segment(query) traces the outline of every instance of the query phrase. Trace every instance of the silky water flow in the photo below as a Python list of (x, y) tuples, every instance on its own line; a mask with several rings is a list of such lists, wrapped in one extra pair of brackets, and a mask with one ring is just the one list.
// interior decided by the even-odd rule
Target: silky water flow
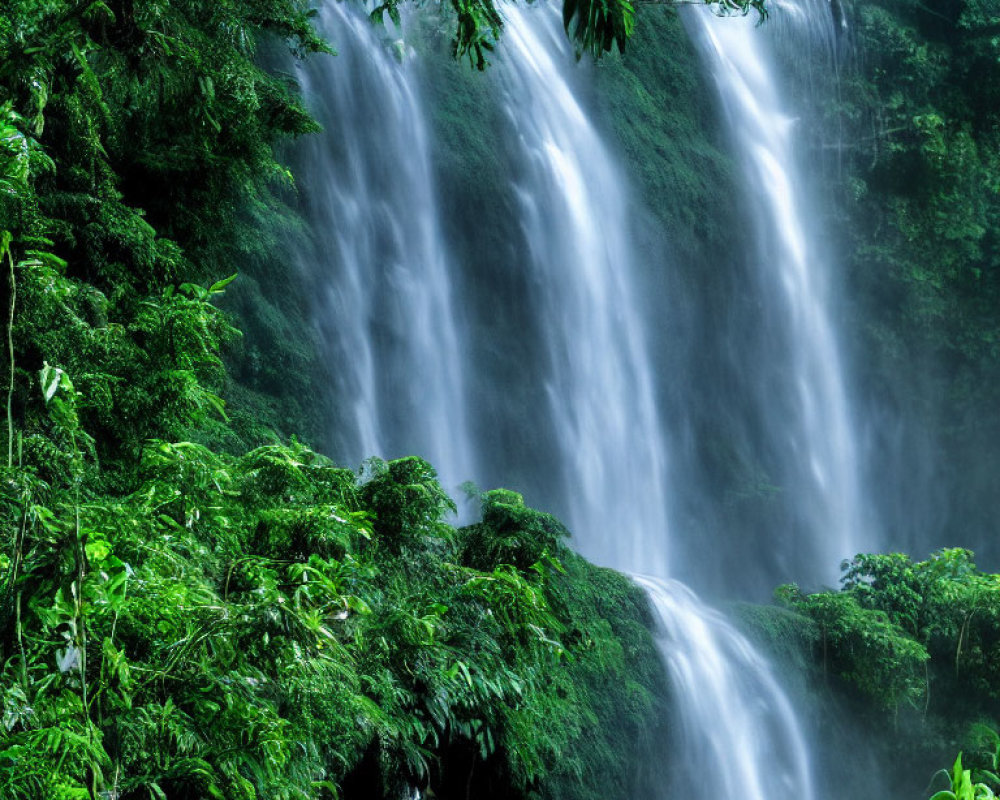
[[(671, 477), (669, 428), (658, 405), (647, 327), (638, 300), (637, 276), (643, 266), (632, 250), (628, 182), (580, 102), (579, 73), (554, 8), (507, 6), (504, 38), (494, 66), (500, 102), (510, 127), (516, 219), (509, 234), (521, 239), (543, 340), (547, 407), (530, 424), (544, 425), (559, 451), (561, 506), (579, 549), (594, 561), (636, 575), (658, 618), (661, 650), (675, 690), (677, 741), (663, 743), (677, 769), (662, 798), (684, 791), (760, 800), (782, 794), (808, 800), (814, 796), (808, 748), (791, 706), (768, 663), (726, 619), (673, 577), (669, 550)], [(419, 453), (436, 465), (447, 488), (478, 475), (475, 412), (467, 403), (469, 382), (490, 380), (461, 347), (475, 323), (456, 314), (455, 271), (438, 215), (424, 110), (406, 48), (379, 41), (363, 17), (332, 1), (322, 11), (341, 56), (306, 69), (303, 82), (312, 107), (327, 131), (311, 145), (305, 182), (316, 246), (310, 256), (323, 271), (317, 316), (339, 375), (334, 390), (344, 414), (342, 459)], [(709, 68), (717, 75), (726, 114), (747, 179), (763, 193), (758, 228), (766, 232), (772, 256), (761, 258), (761, 291), (775, 296), (785, 352), (777, 352), (791, 423), (783, 433), (789, 474), (805, 494), (801, 526), (812, 537), (817, 565), (852, 555), (860, 529), (851, 422), (822, 272), (801, 218), (789, 119), (774, 88), (758, 34), (747, 21), (694, 14), (690, 20)]]
[(685, 16), (708, 72), (715, 78), (732, 149), (744, 172), (745, 201), (734, 200), (734, 206), (751, 219), (755, 241), (749, 246), (752, 277), (749, 288), (758, 305), (754, 326), (763, 332), (763, 345), (753, 356), (743, 384), (759, 412), (752, 425), (763, 433), (775, 461), (787, 523), (795, 535), (789, 546), (799, 552), (794, 580), (836, 585), (841, 561), (876, 545), (873, 528), (863, 517), (858, 475), (862, 475), (856, 429), (850, 407), (842, 354), (834, 326), (828, 259), (813, 221), (816, 215), (796, 145), (801, 123), (782, 96), (782, 75), (775, 65), (776, 46), (812, 47), (835, 58), (837, 30), (828, 0), (772, 3), (771, 20), (758, 28), (752, 18), (719, 18), (705, 8)]
[(548, 337), (553, 367), (552, 414), (574, 503), (570, 526), (581, 550), (595, 561), (633, 574), (649, 595), (660, 622), (660, 648), (672, 679), (679, 722), (677, 741), (670, 744), (675, 773), (662, 796), (698, 791), (721, 797), (763, 800), (781, 792), (806, 800), (813, 797), (807, 746), (789, 703), (766, 662), (732, 625), (669, 575), (669, 441), (661, 429), (653, 392), (654, 380), (642, 320), (634, 314), (637, 269), (627, 218), (626, 180), (575, 97), (572, 55), (553, 9), (506, 8), (506, 60), (497, 66), (504, 78), (508, 112), (519, 135), (525, 162), (531, 165), (518, 190), (536, 283), (547, 299)]
[(412, 58), (401, 41), (385, 42), (366, 16), (344, 3), (326, 2), (321, 11), (322, 33), (337, 46), (337, 58), (311, 59), (300, 69), (303, 91), (325, 134), (308, 138), (299, 181), (306, 200), (314, 246), (305, 255), (304, 273), (315, 275), (315, 315), (333, 372), (333, 391), (339, 415), (335, 422), (337, 457), (352, 465), (372, 456), (388, 459), (417, 453), (434, 465), (450, 493), (474, 473), (463, 391), (463, 358), (451, 292), (452, 266), (440, 229), (426, 123)]

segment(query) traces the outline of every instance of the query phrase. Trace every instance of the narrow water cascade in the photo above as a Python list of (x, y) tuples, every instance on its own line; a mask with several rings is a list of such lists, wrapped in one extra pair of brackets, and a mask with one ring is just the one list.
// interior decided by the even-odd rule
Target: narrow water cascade
[[(839, 562), (866, 548), (878, 548), (874, 532), (863, 516), (859, 479), (862, 469), (850, 407), (840, 346), (834, 329), (827, 259), (811, 226), (810, 203), (796, 149), (796, 120), (779, 95), (780, 81), (768, 48), (773, 21), (757, 28), (752, 19), (719, 18), (706, 8), (687, 16), (699, 42), (702, 55), (717, 84), (734, 148), (745, 171), (746, 198), (733, 212), (753, 218), (757, 255), (752, 258), (763, 350), (753, 362), (759, 373), (752, 382), (760, 417), (756, 422), (779, 463), (783, 502), (789, 510), (796, 550), (805, 551), (797, 560), (813, 573), (797, 579), (836, 583)], [(781, 4), (771, 15), (800, 38), (799, 46), (833, 47), (835, 21), (827, 3), (815, 3), (810, 8)]]
[(705, 607), (689, 588), (677, 581), (636, 576), (636, 581), (648, 592), (660, 626), (660, 647), (678, 698), (680, 724), (676, 735), (677, 769), (669, 796), (703, 795), (708, 797), (766, 800), (780, 796), (806, 800), (814, 799), (808, 748), (793, 709), (767, 663), (751, 645), (721, 614)]
[(307, 201), (315, 248), (303, 255), (304, 271), (316, 277), (316, 318), (322, 330), (339, 414), (331, 426), (338, 436), (334, 455), (345, 463), (356, 464), (373, 455), (387, 459), (418, 453), (433, 464), (450, 493), (475, 473), (466, 428), (460, 340), (451, 294), (451, 265), (440, 230), (425, 121), (414, 68), (401, 42), (385, 43), (367, 17), (347, 4), (331, 2), (322, 7), (322, 31), (338, 50), (337, 59), (313, 59), (302, 68), (301, 81), (312, 110), (327, 133), (311, 137), (302, 155), (301, 185)]
[(638, 265), (629, 239), (627, 183), (574, 94), (571, 72), (574, 62), (555, 8), (529, 9), (511, 5), (505, 8), (504, 62), (497, 65), (503, 84), (503, 103), (517, 137), (518, 178), (516, 187), (532, 282), (535, 287), (537, 312), (543, 320), (549, 373), (545, 385), (562, 470), (563, 502), (578, 548), (591, 559), (627, 571), (643, 570), (665, 576), (668, 568), (668, 446), (660, 426), (643, 322), (637, 313), (634, 283)]

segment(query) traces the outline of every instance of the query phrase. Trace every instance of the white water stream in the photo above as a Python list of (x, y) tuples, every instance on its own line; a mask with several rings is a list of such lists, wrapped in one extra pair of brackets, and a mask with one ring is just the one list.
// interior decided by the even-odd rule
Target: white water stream
[(432, 463), (449, 492), (474, 474), (466, 417), (462, 354), (452, 294), (451, 266), (440, 228), (425, 120), (414, 67), (403, 48), (381, 42), (376, 27), (349, 5), (331, 1), (322, 7), (320, 29), (337, 46), (337, 59), (313, 59), (302, 69), (301, 82), (313, 112), (328, 133), (310, 138), (304, 156), (306, 172), (299, 180), (307, 197), (315, 249), (305, 255), (304, 271), (320, 275), (316, 315), (334, 368), (339, 417), (334, 422), (340, 441), (337, 456), (354, 465), (373, 455), (388, 459), (417, 453)]
[(814, 799), (809, 752), (800, 730), (793, 707), (774, 676), (771, 666), (722, 615), (708, 608), (681, 582), (636, 576), (636, 581), (648, 592), (660, 625), (660, 645), (678, 700), (680, 726), (677, 744), (676, 775), (669, 796), (701, 796), (731, 800), (770, 800), (780, 797), (808, 800)]
[(580, 550), (592, 560), (628, 571), (640, 569), (665, 576), (669, 557), (667, 447), (656, 408), (644, 321), (637, 315), (634, 282), (638, 267), (631, 244), (627, 182), (574, 95), (572, 54), (553, 8), (537, 10), (510, 6), (505, 9), (504, 61), (496, 66), (504, 86), (503, 103), (517, 137), (521, 172), (516, 184), (522, 229), (530, 259), (523, 266), (532, 273), (544, 329), (549, 368), (546, 389), (570, 518), (566, 520)]
[(755, 263), (760, 301), (759, 325), (767, 329), (769, 348), (757, 366), (763, 377), (754, 383), (763, 413), (757, 422), (779, 454), (782, 469), (781, 482), (796, 529), (796, 543), (814, 574), (797, 576), (798, 580), (823, 579), (835, 585), (841, 560), (877, 546), (862, 516), (858, 476), (862, 473), (846, 390), (840, 347), (834, 331), (826, 255), (815, 243), (817, 239), (796, 145), (797, 122), (780, 95), (781, 81), (768, 46), (777, 26), (788, 28), (809, 43), (819, 40), (825, 48), (832, 48), (834, 20), (826, 2), (778, 3), (772, 10), (774, 21), (759, 29), (752, 18), (718, 18), (705, 7), (687, 17), (699, 40), (704, 61), (715, 77), (734, 147), (749, 190), (744, 203), (734, 202), (734, 212), (751, 217), (758, 242)]
[[(633, 250), (628, 182), (582, 106), (575, 63), (554, 9), (511, 7), (495, 71), (510, 130), (515, 214), (506, 235), (520, 241), (519, 265), (533, 291), (524, 303), (539, 320), (540, 348), (530, 376), (543, 371), (547, 406), (518, 424), (541, 427), (558, 451), (555, 505), (566, 509), (576, 545), (592, 560), (640, 576), (661, 623), (661, 648), (676, 691), (680, 737), (663, 745), (678, 774), (661, 795), (705, 794), (727, 800), (813, 799), (808, 750), (788, 700), (765, 661), (727, 621), (675, 580), (670, 556), (672, 475), (668, 421), (659, 407), (649, 333), (637, 284), (644, 265)], [(420, 454), (436, 465), (446, 488), (479, 475), (477, 459), (487, 459), (467, 432), (491, 425), (466, 404), (470, 386), (490, 380), (463, 345), (474, 325), (456, 313), (455, 277), (438, 212), (423, 109), (409, 59), (394, 59), (363, 19), (332, 1), (323, 7), (324, 23), (341, 56), (311, 65), (302, 82), (328, 135), (313, 141), (305, 183), (317, 246), (307, 257), (327, 270), (317, 301), (332, 364), (339, 370), (335, 391), (343, 442), (337, 457), (356, 463), (366, 456)], [(774, 412), (760, 422), (783, 451), (783, 482), (794, 506), (798, 533), (818, 572), (829, 573), (862, 542), (855, 446), (822, 260), (813, 247), (795, 160), (793, 120), (783, 108), (761, 38), (747, 21), (693, 14), (706, 59), (715, 73), (747, 180), (759, 194), (751, 205), (760, 239), (758, 292), (765, 324), (773, 328), (770, 379), (760, 390), (775, 393)], [(656, 305), (669, 314), (669, 297)]]

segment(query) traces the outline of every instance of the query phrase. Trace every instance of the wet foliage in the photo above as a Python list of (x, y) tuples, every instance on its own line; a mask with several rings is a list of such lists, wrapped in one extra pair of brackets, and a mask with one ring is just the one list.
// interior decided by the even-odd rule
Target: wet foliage
[[(904, 530), (934, 529), (933, 540), (900, 541), (896, 546), (916, 552), (957, 544), (973, 548), (983, 561), (997, 567), (995, 527), (998, 465), (996, 408), (1000, 358), (997, 336), (1000, 324), (1000, 98), (997, 93), (1000, 82), (1000, 14), (995, 3), (968, 0), (932, 5), (906, 0), (859, 0), (845, 5), (844, 63), (837, 72), (836, 101), (823, 109), (828, 153), (817, 155), (841, 190), (832, 206), (854, 307), (850, 330), (864, 375), (876, 436), (885, 447), (903, 449), (892, 469), (907, 477), (886, 491), (893, 536)], [(920, 498), (905, 499), (914, 482), (923, 487)], [(895, 443), (901, 426), (905, 431), (906, 445)]]
[[(398, 797), (418, 786), (444, 797), (597, 797), (596, 788), (638, 785), (628, 750), (643, 745), (662, 706), (653, 688), (661, 684), (641, 593), (617, 574), (595, 569), (558, 546), (524, 569), (480, 553), (493, 528), (455, 529), (443, 519), (449, 505), (427, 464), (416, 458), (370, 465), (366, 481), (300, 445), (270, 445), (237, 457), (216, 454), (199, 444), (148, 439), (143, 448), (133, 492), (98, 494), (84, 476), (45, 480), (28, 467), (4, 469), (3, 613), (0, 618), (4, 723), (0, 738), (0, 786), (5, 797), (240, 798)], [(530, 539), (547, 518), (520, 506), (525, 527), (515, 534), (510, 519), (496, 536)], [(59, 384), (48, 401), (72, 403), (70, 385)], [(81, 468), (88, 457), (77, 450), (73, 460)], [(61, 436), (80, 436), (59, 422)], [(487, 497), (485, 515), (496, 516)]]

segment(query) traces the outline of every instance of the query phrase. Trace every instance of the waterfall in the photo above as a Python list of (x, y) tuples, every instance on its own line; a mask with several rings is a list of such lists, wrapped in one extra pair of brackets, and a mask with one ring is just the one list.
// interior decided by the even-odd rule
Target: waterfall
[(519, 175), (516, 187), (527, 257), (524, 267), (532, 274), (538, 314), (545, 320), (544, 334), (549, 370), (546, 385), (551, 421), (559, 453), (569, 526), (581, 551), (593, 560), (622, 569), (667, 574), (667, 446), (657, 413), (647, 344), (632, 285), (638, 268), (630, 241), (627, 184), (574, 95), (570, 73), (573, 62), (565, 35), (551, 8), (538, 13), (508, 5), (503, 49), (510, 56), (497, 66), (503, 85), (503, 101), (515, 135)]
[(652, 574), (635, 578), (647, 590), (660, 621), (660, 648), (672, 677), (682, 730), (670, 748), (674, 763), (684, 765), (661, 796), (692, 794), (761, 800), (781, 794), (809, 800), (813, 797), (807, 747), (789, 703), (764, 660), (738, 631), (679, 582), (668, 580), (668, 443), (659, 426), (644, 324), (636, 313), (635, 285), (639, 266), (630, 246), (627, 183), (577, 101), (572, 86), (572, 57), (553, 9), (529, 10), (508, 6), (505, 45), (511, 57), (501, 65), (506, 105), (526, 164), (518, 188), (523, 229), (548, 328), (551, 409), (568, 492), (572, 492), (570, 527), (584, 554), (619, 570)]
[(639, 577), (635, 579), (649, 594), (660, 625), (660, 645), (679, 701), (680, 729), (676, 751), (684, 754), (678, 761), (677, 787), (668, 796), (698, 795), (736, 800), (769, 800), (778, 797), (813, 800), (809, 754), (791, 705), (772, 674), (771, 668), (742, 635), (718, 613), (706, 608), (688, 588), (676, 581)]
[(413, 67), (401, 43), (383, 43), (366, 16), (346, 4), (331, 2), (323, 5), (320, 28), (339, 51), (336, 59), (313, 59), (304, 66), (300, 81), (312, 111), (327, 133), (310, 139), (304, 154), (300, 180), (316, 245), (303, 257), (305, 273), (317, 276), (315, 315), (326, 343), (338, 413), (332, 425), (338, 435), (334, 456), (353, 465), (369, 456), (392, 458), (419, 453), (436, 467), (444, 485), (451, 491), (474, 474), (465, 418), (460, 340), (451, 293), (451, 266), (440, 231), (426, 126)]
[[(493, 69), (509, 130), (496, 132), (509, 151), (514, 214), (489, 224), (503, 224), (528, 287), (521, 312), (535, 318), (540, 350), (522, 381), (542, 376), (546, 408), (506, 426), (540, 427), (555, 450), (555, 495), (542, 504), (560, 508), (583, 554), (600, 563), (638, 575), (660, 620), (660, 645), (676, 690), (681, 735), (668, 746), (672, 762), (684, 766), (662, 796), (711, 790), (716, 797), (762, 800), (779, 792), (805, 800), (813, 797), (806, 746), (789, 704), (767, 665), (738, 631), (671, 576), (671, 492), (676, 479), (652, 366), (650, 336), (637, 278), (645, 265), (633, 250), (628, 183), (580, 103), (579, 74), (554, 9), (508, 7), (504, 41)], [(468, 432), (496, 425), (465, 399), (491, 376), (466, 350), (479, 321), (459, 319), (452, 281), (475, 284), (474, 263), (453, 266), (442, 231), (415, 69), (402, 46), (387, 51), (361, 18), (335, 2), (325, 4), (324, 23), (341, 56), (310, 67), (302, 84), (327, 134), (313, 142), (303, 183), (317, 245), (307, 258), (325, 267), (317, 286), (317, 314), (328, 342), (343, 435), (336, 457), (355, 462), (368, 455), (422, 454), (438, 467), (448, 488), (464, 478), (478, 478), (485, 456)], [(792, 466), (784, 477), (804, 496), (802, 527), (818, 542), (824, 517), (833, 536), (818, 560), (848, 555), (856, 528), (856, 489), (848, 478), (854, 458), (835, 342), (789, 175), (789, 126), (772, 95), (747, 83), (750, 99), (769, 97), (768, 104), (739, 106), (740, 124), (755, 123), (746, 158), (768, 190), (757, 227), (772, 233), (777, 278), (761, 278), (762, 292), (779, 287), (781, 304), (775, 385), (787, 400), (776, 410), (789, 415), (788, 463), (802, 466), (801, 481)], [(766, 82), (766, 69), (740, 20), (728, 20), (742, 49), (733, 82), (752, 72)], [(714, 27), (705, 25), (706, 41), (719, 41)], [(657, 298), (661, 313), (669, 313), (669, 298)], [(488, 313), (503, 313), (499, 302)]]
[(808, 551), (796, 561), (808, 571), (795, 579), (836, 583), (840, 561), (876, 544), (862, 512), (859, 478), (861, 467), (845, 384), (845, 370), (831, 315), (832, 301), (826, 253), (818, 246), (811, 205), (796, 147), (797, 121), (782, 103), (780, 73), (774, 67), (768, 44), (775, 32), (771, 28), (791, 27), (799, 38), (833, 53), (836, 39), (833, 16), (826, 2), (776, 5), (771, 23), (756, 29), (752, 19), (720, 18), (703, 8), (687, 17), (701, 45), (702, 55), (717, 84), (735, 152), (746, 173), (747, 196), (733, 211), (750, 217), (757, 240), (753, 263), (759, 326), (764, 345), (754, 360), (752, 386), (759, 415), (755, 423), (776, 455), (789, 523), (794, 527), (795, 549)]

